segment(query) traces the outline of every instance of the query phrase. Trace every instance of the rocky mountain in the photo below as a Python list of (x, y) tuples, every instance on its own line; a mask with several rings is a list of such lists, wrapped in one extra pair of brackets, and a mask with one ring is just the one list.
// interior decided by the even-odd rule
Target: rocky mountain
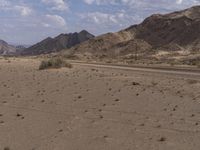
[(199, 48), (195, 43), (196, 43), (200, 42), (200, 6), (196, 6), (189, 9), (164, 15), (153, 15), (146, 19), (145, 19), (143, 23), (135, 27), (135, 26), (131, 27), (125, 30), (131, 31), (135, 31), (136, 35), (135, 37), (139, 39), (143, 39), (154, 47), (156, 48), (170, 45), (175, 44), (173, 45), (178, 45), (185, 48), (190, 48), (194, 49)]
[(196, 53), (200, 53), (200, 6), (196, 6), (191, 8), (184, 10), (162, 15), (158, 14), (153, 15), (144, 20), (141, 24), (131, 26), (128, 28), (115, 33), (108, 33), (89, 40), (66, 51), (65, 54), (71, 54), (80, 56), (93, 57), (127, 57), (131, 55), (146, 56), (156, 56), (159, 52), (164, 51), (176, 53), (181, 51), (185, 52)]
[(14, 46), (10, 45), (6, 42), (2, 40), (0, 40), (0, 55), (12, 55), (16, 53), (16, 48)]
[(22, 51), (21, 55), (33, 55), (46, 54), (54, 52), (57, 52), (63, 49), (67, 49), (72, 47), (83, 42), (88, 40), (94, 38), (94, 35), (93, 35), (88, 32), (84, 30), (78, 33), (77, 32), (73, 33), (65, 34), (61, 34), (58, 36), (54, 38), (49, 37), (38, 43)]

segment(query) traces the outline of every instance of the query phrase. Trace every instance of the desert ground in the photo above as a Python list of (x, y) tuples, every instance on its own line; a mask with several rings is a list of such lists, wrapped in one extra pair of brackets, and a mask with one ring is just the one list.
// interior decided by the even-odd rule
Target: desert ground
[(92, 65), (88, 65), (74, 64), (72, 69), (64, 68), (58, 69), (38, 70), (40, 60), (28, 59), (0, 59), (0, 150), (199, 150), (200, 146), (200, 73), (185, 73), (161, 71), (153, 71), (133, 69), (123, 69), (123, 67), (103, 67)]

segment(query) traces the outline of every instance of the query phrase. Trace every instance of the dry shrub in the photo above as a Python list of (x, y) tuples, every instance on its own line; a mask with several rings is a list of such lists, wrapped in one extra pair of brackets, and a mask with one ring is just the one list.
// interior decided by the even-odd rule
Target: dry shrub
[(188, 79), (187, 82), (189, 84), (194, 84), (198, 83), (198, 81), (193, 79)]
[(51, 58), (47, 60), (43, 60), (40, 65), (39, 68), (39, 70), (41, 70), (53, 68), (62, 68), (63, 67), (72, 68), (72, 65), (71, 64), (67, 62), (63, 59), (59, 57), (54, 57), (56, 58)]

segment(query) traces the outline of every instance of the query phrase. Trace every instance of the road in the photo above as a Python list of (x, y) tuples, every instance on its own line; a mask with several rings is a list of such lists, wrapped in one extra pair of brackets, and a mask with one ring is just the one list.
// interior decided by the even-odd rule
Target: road
[(131, 66), (127, 65), (109, 64), (102, 64), (94, 63), (76, 62), (72, 62), (72, 65), (88, 66), (90, 67), (107, 68), (116, 69), (125, 70), (136, 71), (145, 72), (160, 73), (169, 74), (182, 75), (191, 76), (200, 77), (200, 69), (196, 68), (183, 68), (169, 67), (165, 67), (143, 66)]

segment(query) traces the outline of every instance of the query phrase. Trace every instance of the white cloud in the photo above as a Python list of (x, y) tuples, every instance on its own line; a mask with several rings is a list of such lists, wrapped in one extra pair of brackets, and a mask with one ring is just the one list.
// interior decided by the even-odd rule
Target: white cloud
[(14, 12), (12, 11), (20, 13), (21, 16), (26, 16), (30, 15), (33, 11), (31, 7), (30, 9), (30, 7), (20, 3), (16, 5), (15, 3), (7, 0), (0, 0), (0, 10), (6, 11), (9, 12)]
[(114, 13), (95, 12), (93, 12), (81, 14), (80, 15), (81, 20), (80, 20), (82, 27), (83, 28), (93, 32), (93, 33), (100, 34), (105, 33), (105, 31), (112, 32), (118, 31), (127, 27), (134, 24), (134, 23), (138, 23), (142, 21), (142, 18), (139, 16), (135, 14), (133, 15), (128, 15), (125, 10), (121, 10), (121, 11)]
[(91, 5), (91, 4), (104, 5), (112, 4), (113, 5), (117, 4), (121, 1), (119, 0), (83, 0), (85, 3)]
[(66, 28), (66, 22), (64, 18), (58, 15), (48, 15), (50, 14), (46, 15), (47, 21), (50, 23), (46, 23), (46, 26), (49, 26), (47, 27), (52, 26), (57, 26)]
[(84, 0), (84, 2), (90, 5), (91, 4), (96, 0)]
[(41, 23), (42, 26), (46, 28), (51, 27), (51, 25), (47, 23)]
[(127, 7), (136, 8), (146, 8), (146, 9), (154, 7), (152, 8), (165, 9), (168, 7), (168, 9), (173, 8), (178, 8), (183, 7), (181, 8), (190, 7), (192, 5), (196, 5), (200, 4), (200, 0), (84, 0), (82, 1), (89, 5), (93, 4), (100, 5), (117, 5), (121, 6), (123, 5)]
[(80, 15), (81, 18), (84, 19), (89, 22), (93, 22), (93, 23), (101, 25), (104, 24), (112, 25), (117, 24), (117, 25), (123, 23), (128, 22), (134, 20), (136, 22), (140, 22), (141, 20), (141, 18), (139, 16), (133, 15), (132, 16), (127, 14), (126, 11), (122, 10), (116, 13), (111, 14), (111, 13), (95, 12), (93, 12), (81, 14)]
[(22, 6), (18, 5), (14, 7), (16, 11), (20, 12), (21, 16), (28, 16), (32, 13), (32, 9), (26, 6)]
[(183, 2), (183, 0), (176, 0), (177, 5), (178, 4), (182, 4)]
[(97, 24), (108, 23), (117, 23), (116, 17), (114, 15), (105, 13), (97, 12), (94, 12), (90, 13), (82, 14), (80, 15), (82, 19), (87, 19), (88, 21), (92, 21), (92, 22)]
[(42, 0), (43, 4), (44, 3), (52, 6), (52, 8), (50, 9), (60, 11), (64, 11), (69, 9), (67, 2), (63, 0)]
[(0, 8), (6, 7), (10, 5), (10, 2), (6, 0), (0, 0)]

